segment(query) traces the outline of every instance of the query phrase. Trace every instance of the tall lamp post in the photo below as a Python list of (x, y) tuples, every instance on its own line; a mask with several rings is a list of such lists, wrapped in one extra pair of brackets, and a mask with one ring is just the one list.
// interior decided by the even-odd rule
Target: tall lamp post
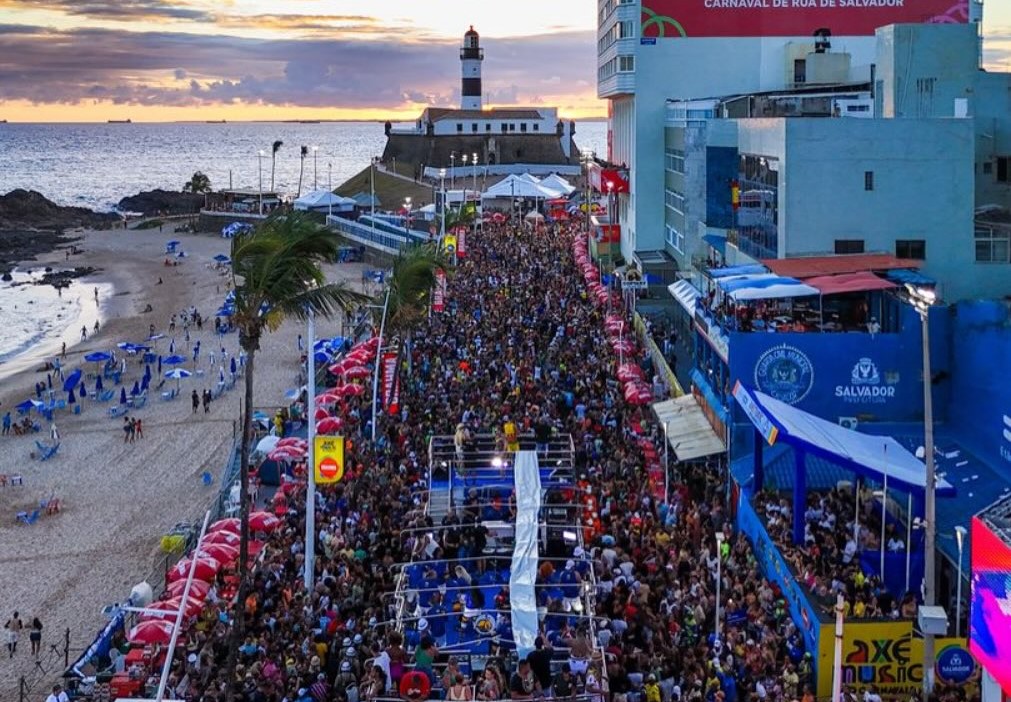
[(330, 222), (330, 218), (332, 218), (332, 200), (333, 196), (332, 181), (332, 163), (328, 161), (327, 165), (328, 187), (328, 225)]
[(585, 224), (586, 234), (589, 239), (590, 233), (590, 218), (592, 211), (590, 202), (591, 198), (590, 167), (593, 162), (593, 152), (590, 150), (584, 150), (582, 153), (582, 161), (585, 168), (585, 200), (584, 205), (586, 209), (585, 214)]
[(476, 198), (474, 206), (474, 212), (472, 220), (472, 232), (476, 233), (478, 220), (478, 210), (482, 201), (477, 189), (478, 154), (475, 151), (471, 156), (473, 183), (473, 190)]
[(266, 155), (263, 150), (259, 150), (257, 154), (258, 157), (259, 167), (258, 192), (259, 196), (258, 214), (263, 215), (263, 159)]
[(725, 537), (722, 531), (715, 532), (717, 551), (716, 601), (715, 632), (716, 640), (720, 639), (721, 619), (721, 591), (722, 569), (722, 546)]
[(315, 545), (315, 487), (315, 414), (316, 381), (315, 370), (315, 323), (313, 310), (309, 309), (308, 313), (307, 334), (307, 405), (306, 414), (308, 421), (308, 430), (307, 439), (308, 445), (305, 535), (304, 584), (307, 592), (311, 592), (314, 575)]
[(446, 217), (446, 192), (445, 183), (446, 169), (441, 167), (439, 171), (440, 181), (441, 200), (440, 207), (440, 213), (439, 251), (441, 251), (444, 244)]
[(455, 186), (455, 164), (456, 156), (455, 152), (451, 152), (450, 157), (451, 164), (450, 173), (451, 182), (450, 189), (452, 190)]
[(959, 525), (955, 527), (955, 533), (958, 552), (958, 577), (956, 591), (956, 617), (955, 628), (956, 638), (960, 638), (961, 632), (961, 616), (962, 594), (962, 575), (963, 551), (964, 541), (967, 531), (965, 527)]
[[(936, 530), (935, 507), (936, 475), (934, 449), (932, 405), (932, 379), (929, 344), (929, 309), (938, 301), (933, 290), (906, 284), (908, 299), (920, 316), (922, 333), (922, 362), (924, 405), (925, 462), (926, 466), (924, 530), (924, 572), (923, 595), (924, 606), (932, 608), (936, 604), (935, 581), (935, 546)], [(923, 651), (923, 688), (924, 700), (928, 699), (933, 689), (933, 673), (935, 661), (935, 636), (925, 632)]]

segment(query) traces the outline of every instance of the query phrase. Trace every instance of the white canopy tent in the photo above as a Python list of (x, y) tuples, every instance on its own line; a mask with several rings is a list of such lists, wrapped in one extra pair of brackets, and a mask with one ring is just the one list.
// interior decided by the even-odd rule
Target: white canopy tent
[(574, 192), (576, 188), (565, 179), (554, 173), (540, 180), (540, 186), (561, 192), (564, 195), (568, 195)]
[(553, 199), (561, 196), (560, 192), (544, 186), (537, 182), (532, 181), (522, 176), (511, 175), (489, 188), (482, 195), (483, 199), (505, 198), (505, 199), (514, 198)]
[(352, 210), (356, 203), (353, 199), (341, 197), (327, 190), (315, 190), (307, 193), (294, 201), (294, 208), (297, 210), (308, 211), (322, 211), (331, 209), (335, 211), (347, 211)]

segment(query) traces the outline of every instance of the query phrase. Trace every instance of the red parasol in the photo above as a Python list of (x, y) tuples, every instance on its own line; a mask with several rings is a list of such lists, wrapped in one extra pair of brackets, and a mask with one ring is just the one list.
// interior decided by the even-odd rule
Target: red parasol
[[(228, 530), (219, 530), (205, 535), (201, 543), (204, 545), (213, 544), (223, 544), (238, 547), (241, 538), (238, 534)], [(235, 521), (238, 522), (237, 518)]]
[(372, 373), (368, 368), (358, 365), (360, 366), (349, 367), (343, 374), (343, 376), (348, 379), (363, 379), (371, 377)]
[(315, 410), (314, 415), (314, 419), (318, 421), (327, 418), (331, 416), (330, 412), (325, 409), (321, 407)]
[(360, 396), (364, 394), (365, 390), (364, 386), (353, 384), (347, 384), (342, 386), (341, 387), (341, 394), (348, 396)]
[(198, 557), (208, 556), (217, 560), (223, 564), (230, 564), (236, 561), (239, 555), (239, 548), (228, 544), (202, 544), (198, 553)]
[(146, 621), (138, 624), (131, 629), (127, 636), (128, 642), (133, 643), (146, 645), (153, 644), (169, 644), (174, 626), (173, 623), (162, 621)]
[[(195, 579), (191, 584), (190, 593), (191, 598), (205, 599), (211, 587), (209, 583), (202, 580)], [(165, 592), (171, 597), (181, 597), (185, 586), (185, 578), (171, 583), (166, 586)], [(202, 548), (208, 546), (205, 543)]]
[(341, 398), (334, 393), (327, 392), (317, 396), (316, 399), (316, 404), (319, 405), (333, 404), (339, 402)]
[(304, 448), (308, 446), (307, 440), (297, 437), (286, 437), (277, 442), (275, 447), (283, 447), (292, 446)]
[(224, 531), (239, 535), (241, 528), (240, 520), (236, 518), (226, 518), (217, 521), (208, 527), (208, 534)]
[[(196, 558), (195, 578), (209, 582), (214, 580), (215, 576), (221, 569), (221, 563), (215, 558), (205, 556)], [(185, 580), (189, 573), (191, 560), (190, 558), (184, 558), (175, 564), (168, 572), (166, 579), (167, 582), (173, 582), (177, 580)]]
[(327, 417), (316, 423), (316, 432), (320, 434), (327, 434), (339, 432), (343, 428), (344, 422), (340, 417)]
[(273, 449), (267, 456), (270, 460), (279, 461), (290, 461), (304, 458), (306, 454), (306, 449), (294, 446), (286, 446)]
[(250, 529), (255, 532), (272, 532), (281, 525), (281, 520), (271, 513), (262, 511), (250, 513), (249, 522)]

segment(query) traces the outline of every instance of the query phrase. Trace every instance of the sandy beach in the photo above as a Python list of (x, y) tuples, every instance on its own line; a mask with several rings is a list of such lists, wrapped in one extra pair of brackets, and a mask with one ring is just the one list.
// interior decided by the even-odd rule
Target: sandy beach
[[(158, 540), (178, 522), (197, 520), (214, 500), (220, 488), (218, 479), (238, 425), (242, 380), (211, 404), (209, 413), (192, 414), (189, 393), (217, 383), (217, 365), (210, 369), (207, 352), (238, 354), (237, 333), (219, 337), (214, 333), (213, 314), (227, 293), (227, 278), (209, 266), (215, 253), (228, 253), (229, 242), (213, 236), (118, 230), (86, 232), (77, 244), (82, 251), (67, 262), (62, 249), (35, 264), (95, 266), (102, 272), (74, 283), (90, 290), (99, 284), (99, 300), (93, 312), (103, 320), (100, 332), (81, 342), (77, 325), (63, 367), (94, 371), (94, 364), (83, 363), (82, 356), (96, 350), (114, 351), (118, 342), (146, 340), (150, 326), (167, 335), (170, 317), (193, 305), (205, 318), (202, 332), (190, 327), (191, 344), (202, 341), (198, 365), (206, 375), (183, 380), (181, 397), (167, 403), (154, 393), (136, 414), (143, 422), (144, 438), (125, 445), (122, 418), (110, 419), (106, 405), (85, 399), (81, 415), (60, 411), (55, 419), (62, 442), (57, 456), (43, 463), (30, 457), (38, 440), (49, 441), (51, 427), (43, 421), (42, 433), (0, 437), (0, 475), (23, 475), (23, 485), (0, 487), (0, 613), (5, 621), (16, 609), (27, 625), (35, 615), (43, 621), (43, 661), (46, 677), (34, 671), (25, 630), (14, 660), (0, 655), (0, 698), (15, 696), (20, 675), (46, 683), (62, 672), (61, 663), (50, 658), (50, 643), (62, 648), (64, 630), (70, 628), (72, 660), (106, 622), (100, 611), (105, 605), (126, 599), (133, 585), (149, 577), (161, 556)], [(257, 361), (255, 406), (277, 407), (287, 389), (293, 387), (298, 373), (297, 322), (286, 322), (279, 330), (265, 337)], [(32, 367), (0, 381), (0, 414), (33, 394), (33, 386), (47, 375), (36, 371), (60, 346), (51, 342), (21, 364)], [(61, 513), (42, 517), (32, 526), (16, 523), (15, 513), (33, 509), (50, 496), (61, 500)], [(362, 264), (340, 264), (327, 270), (332, 279), (344, 278), (360, 289)], [(165, 241), (177, 238), (187, 255), (181, 265), (165, 267)], [(134, 357), (128, 357), (127, 388), (143, 375), (144, 366)], [(316, 324), (319, 337), (336, 335), (340, 324), (320, 319)], [(174, 333), (177, 353), (187, 355), (181, 324)], [(200, 481), (205, 470), (216, 477), (210, 488)], [(168, 337), (159, 349), (167, 352)]]

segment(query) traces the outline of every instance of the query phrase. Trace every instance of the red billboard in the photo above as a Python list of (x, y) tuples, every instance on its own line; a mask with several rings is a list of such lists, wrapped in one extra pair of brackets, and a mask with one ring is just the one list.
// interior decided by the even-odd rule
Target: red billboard
[(826, 28), (835, 36), (870, 36), (880, 27), (895, 23), (968, 23), (969, 0), (642, 0), (642, 16), (641, 35), (642, 39), (693, 37), (735, 37), (812, 36), (817, 29)]
[(988, 528), (980, 519), (974, 517), (971, 526), (971, 596), (969, 650), (997, 682), (1005, 693), (1011, 694), (1011, 548)]

